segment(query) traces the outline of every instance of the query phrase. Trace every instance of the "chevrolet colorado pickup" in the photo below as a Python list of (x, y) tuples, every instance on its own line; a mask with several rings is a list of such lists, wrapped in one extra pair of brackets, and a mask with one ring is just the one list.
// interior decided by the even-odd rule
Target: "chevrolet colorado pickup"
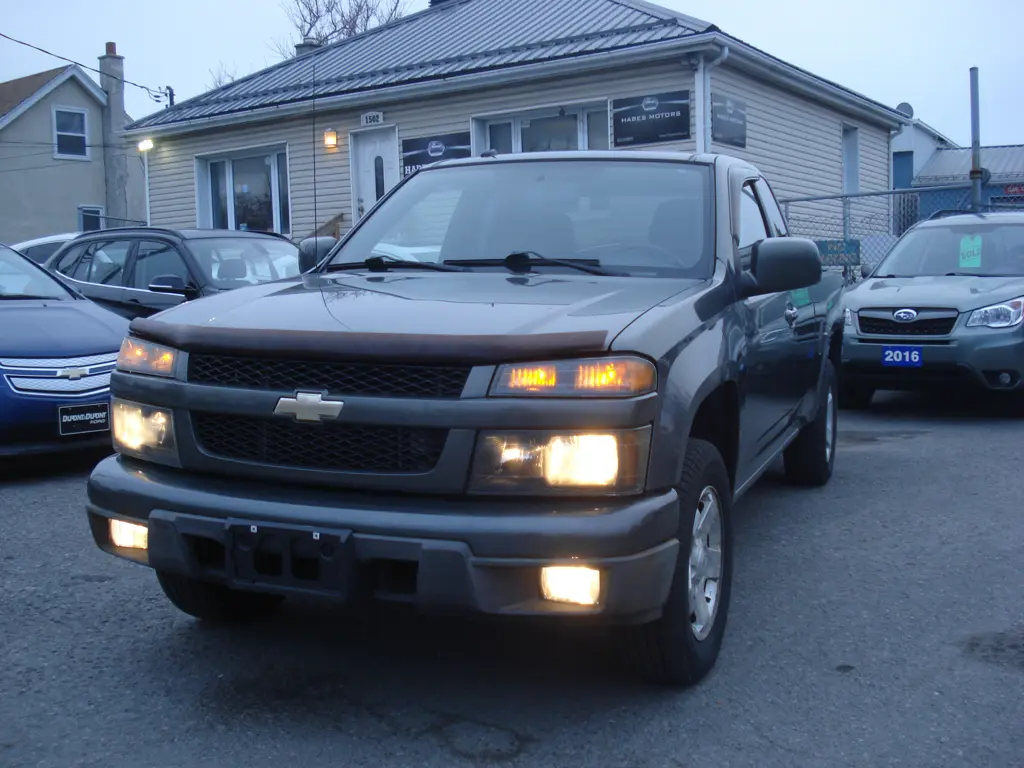
[[(733, 570), (732, 505), (780, 455), (792, 482), (814, 486), (828, 482), (835, 462), (838, 365), (842, 347), (841, 279), (823, 271), (816, 243), (791, 236), (768, 183), (755, 167), (725, 155), (590, 150), (443, 161), (411, 174), (377, 202), (340, 242), (313, 238), (302, 247), (302, 275), (186, 303), (132, 324), (112, 376), (112, 431), (117, 454), (97, 464), (88, 481), (88, 518), (99, 549), (151, 567), (171, 603), (200, 620), (242, 620), (269, 612), (287, 595), (319, 595), (352, 605), (373, 598), (411, 602), (421, 611), (462, 611), (614, 624), (639, 673), (666, 685), (694, 685), (715, 665), (725, 629)], [(412, 248), (434, 256), (405, 261), (387, 247)]]

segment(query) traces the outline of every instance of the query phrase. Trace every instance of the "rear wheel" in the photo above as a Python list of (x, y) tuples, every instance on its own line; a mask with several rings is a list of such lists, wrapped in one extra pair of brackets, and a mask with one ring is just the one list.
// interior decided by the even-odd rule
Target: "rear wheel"
[(156, 575), (161, 588), (169, 600), (180, 610), (198, 619), (212, 622), (237, 623), (258, 619), (273, 612), (284, 599), (280, 596), (232, 590), (222, 586), (175, 574), (158, 571)]
[(731, 486), (724, 462), (715, 445), (701, 440), (690, 440), (678, 489), (680, 504), (679, 552), (673, 581), (661, 618), (644, 625), (627, 628), (624, 640), (627, 659), (640, 675), (656, 683), (675, 686), (690, 686), (700, 681), (715, 665), (723, 639), (730, 599), (732, 568), (731, 509)]
[(792, 482), (807, 486), (823, 486), (830, 480), (834, 467), (837, 436), (837, 378), (835, 368), (830, 360), (826, 359), (817, 415), (804, 428), (784, 453), (785, 476)]

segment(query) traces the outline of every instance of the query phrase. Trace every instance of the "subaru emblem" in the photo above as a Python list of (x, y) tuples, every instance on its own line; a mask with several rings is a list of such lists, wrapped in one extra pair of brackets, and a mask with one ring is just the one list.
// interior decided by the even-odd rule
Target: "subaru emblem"
[(908, 323), (913, 321), (917, 318), (918, 314), (915, 310), (906, 308), (895, 311), (893, 315), (894, 320), (904, 323)]

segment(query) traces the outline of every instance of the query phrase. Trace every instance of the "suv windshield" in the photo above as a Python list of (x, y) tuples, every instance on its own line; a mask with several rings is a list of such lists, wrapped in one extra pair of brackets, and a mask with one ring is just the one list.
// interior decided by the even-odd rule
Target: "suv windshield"
[(208, 281), (217, 288), (229, 289), (297, 276), (299, 272), (298, 248), (290, 242), (271, 238), (241, 237), (191, 238), (187, 244)]
[(1024, 276), (1024, 224), (973, 223), (969, 225), (927, 226), (910, 232), (898, 242), (874, 272), (875, 276), (909, 277), (957, 274), (987, 276)]
[(5, 246), (0, 245), (0, 300), (10, 299), (31, 298), (54, 300), (73, 300), (72, 293), (45, 271), (15, 251)]
[[(331, 264), (360, 262), (370, 257), (453, 263), (504, 258), (510, 254), (527, 252), (551, 259), (583, 259), (608, 271), (635, 276), (706, 278), (712, 273), (713, 227), (710, 167), (698, 164), (643, 160), (604, 160), (582, 159), (491, 162), (427, 169), (407, 181), (353, 232), (331, 260)], [(543, 269), (568, 270), (563, 266), (544, 265)]]

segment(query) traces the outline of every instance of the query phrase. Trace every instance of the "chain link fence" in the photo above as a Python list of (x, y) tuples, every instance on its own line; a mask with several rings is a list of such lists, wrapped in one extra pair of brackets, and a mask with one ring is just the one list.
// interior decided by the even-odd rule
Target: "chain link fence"
[[(861, 265), (876, 266), (904, 232), (915, 224), (943, 211), (968, 211), (972, 209), (971, 190), (969, 184), (840, 196), (825, 196), (792, 198), (780, 201), (792, 235), (817, 240), (825, 267), (844, 273), (848, 279), (858, 279)], [(1024, 210), (1024, 196), (1012, 198), (994, 198), (983, 206), (986, 210)]]

